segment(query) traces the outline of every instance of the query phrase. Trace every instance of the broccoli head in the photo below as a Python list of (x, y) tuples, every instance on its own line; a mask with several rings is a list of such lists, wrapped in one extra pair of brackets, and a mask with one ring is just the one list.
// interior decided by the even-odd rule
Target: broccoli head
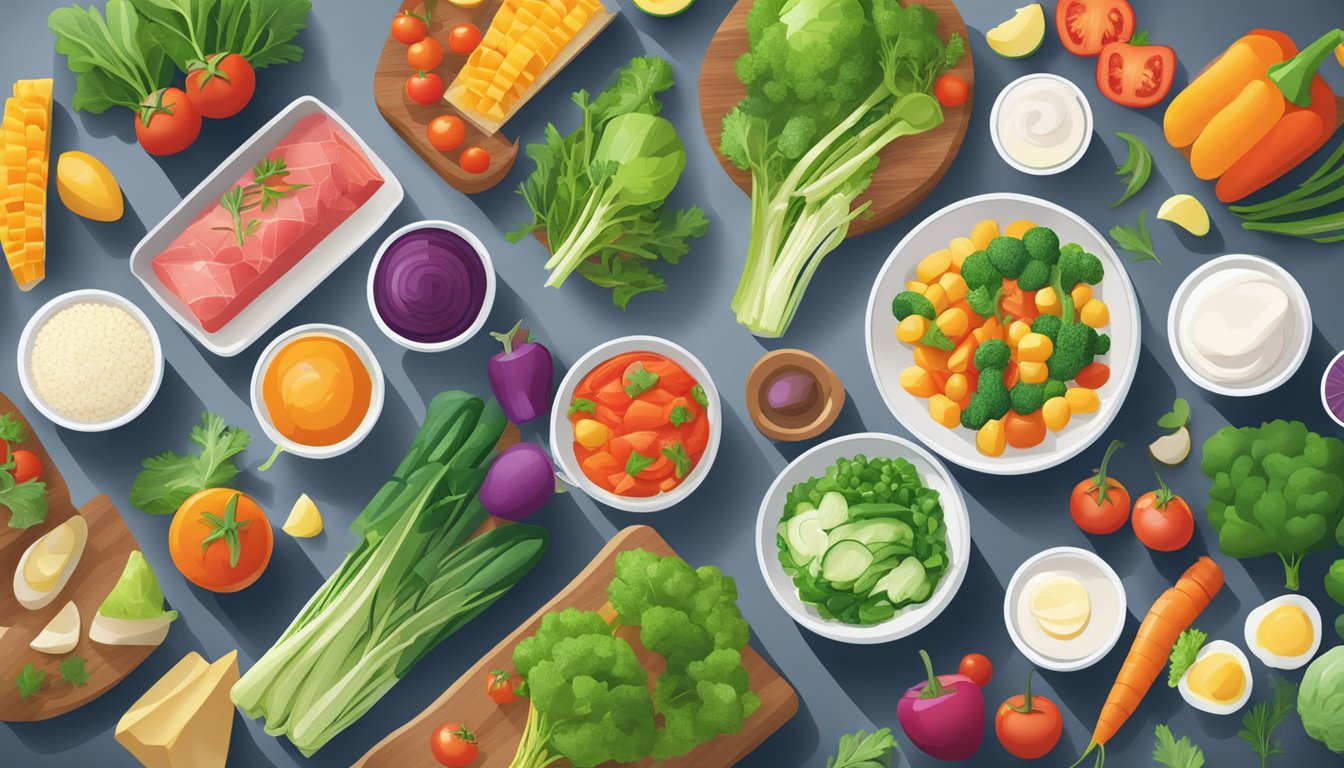
[(655, 686), (654, 704), (663, 721), (651, 753), (656, 762), (683, 755), (698, 745), (710, 741), (719, 735), (738, 732), (746, 718), (759, 708), (761, 701), (752, 691), (748, 674), (742, 664), (740, 651), (722, 647), (674, 672), (669, 665), (669, 671), (660, 676)]
[(1022, 241), (1012, 237), (1000, 236), (992, 239), (986, 250), (987, 257), (996, 270), (1006, 278), (1015, 279), (1020, 276), (1028, 261), (1027, 251)]
[(1060, 243), (1057, 234), (1050, 228), (1039, 226), (1029, 229), (1023, 236), (1022, 241), (1031, 259), (1053, 265), (1058, 261), (1060, 254)]
[(983, 287), (991, 291), (995, 290), (1001, 287), (1003, 276), (991, 262), (985, 251), (977, 251), (964, 258), (961, 268), (961, 275), (970, 290), (974, 290)]
[(1111, 345), (1111, 337), (1107, 333), (1098, 333), (1094, 347), (1094, 355), (1104, 355), (1109, 352)]
[(1056, 336), (1052, 353), (1048, 359), (1049, 378), (1065, 382), (1074, 379), (1082, 368), (1092, 362), (1095, 355), (1098, 336), (1095, 330), (1084, 324), (1077, 322), (1063, 325)]
[(1094, 285), (1100, 282), (1104, 276), (1104, 269), (1098, 257), (1085, 251), (1079, 245), (1070, 243), (1064, 246), (1061, 250), (1058, 263), (1060, 282), (1065, 291), (1070, 291), (1080, 283)]
[(1028, 383), (1019, 381), (1009, 391), (1012, 410), (1020, 415), (1027, 415), (1040, 410), (1045, 401), (1045, 385)]
[(907, 316), (918, 315), (933, 321), (936, 317), (935, 308), (930, 300), (918, 292), (907, 290), (899, 293), (892, 299), (892, 312), (897, 320), (904, 320)]
[(980, 369), (976, 390), (972, 394), (966, 408), (961, 412), (961, 422), (964, 427), (977, 431), (989, 420), (1002, 418), (1010, 410), (1011, 403), (1009, 392), (1003, 381), (1002, 370), (998, 369)]
[(1218, 531), (1221, 551), (1239, 559), (1275, 553), (1284, 564), (1287, 589), (1299, 588), (1299, 569), (1303, 556), (1333, 546), (1330, 534), (1344, 521), (1344, 442), (1310, 432), (1302, 422), (1278, 420), (1255, 427), (1224, 427), (1205, 442), (1200, 469), (1212, 480), (1206, 512), (1210, 521)]
[(973, 359), (974, 366), (980, 371), (993, 370), (1001, 372), (1008, 364), (1011, 354), (1007, 344), (1001, 339), (988, 339), (977, 347)]
[(1047, 401), (1056, 397), (1061, 397), (1065, 395), (1067, 391), (1067, 386), (1065, 382), (1057, 380), (1051, 379), (1044, 384), (1044, 399)]
[(1032, 332), (1047, 336), (1054, 342), (1062, 326), (1062, 321), (1059, 316), (1047, 314), (1043, 314), (1035, 318), (1031, 324), (1031, 328)]
[(1052, 273), (1052, 266), (1046, 262), (1032, 259), (1028, 260), (1017, 280), (1019, 288), (1025, 291), (1035, 291), (1043, 288), (1050, 284)]

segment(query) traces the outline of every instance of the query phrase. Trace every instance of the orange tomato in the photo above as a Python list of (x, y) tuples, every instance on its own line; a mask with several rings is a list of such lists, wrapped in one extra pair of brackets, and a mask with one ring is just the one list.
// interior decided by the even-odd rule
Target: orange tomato
[(473, 174), (485, 173), (489, 169), (491, 162), (491, 156), (484, 148), (473, 146), (464, 150), (459, 158), (459, 165), (467, 172)]
[(170, 526), (169, 547), (174, 566), (192, 583), (210, 591), (226, 593), (242, 590), (256, 581), (267, 567), (273, 548), (273, 533), (265, 514), (254, 499), (238, 491), (225, 488), (214, 488), (200, 491), (191, 496), (179, 507)]
[(422, 39), (409, 45), (407, 49), (407, 58), (409, 66), (416, 70), (431, 70), (438, 66), (442, 60), (443, 56), (442, 48), (439, 42), (431, 36), (427, 36)]
[(1037, 445), (1044, 441), (1047, 431), (1042, 414), (1039, 410), (1027, 415), (1022, 415), (1010, 410), (1004, 419), (1004, 424), (1007, 443), (1011, 446), (1017, 448), (1029, 448)]
[(432, 120), (427, 128), (427, 138), (431, 146), (440, 151), (452, 151), (461, 145), (465, 137), (465, 123), (461, 118), (454, 115), (440, 115)]

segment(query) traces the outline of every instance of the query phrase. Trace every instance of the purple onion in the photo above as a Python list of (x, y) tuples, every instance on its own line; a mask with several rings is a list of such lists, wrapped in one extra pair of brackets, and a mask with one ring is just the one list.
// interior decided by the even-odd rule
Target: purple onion
[(548, 455), (537, 445), (524, 442), (515, 445), (500, 453), (490, 466), (479, 492), (479, 498), (486, 511), (495, 516), (512, 521), (522, 520), (539, 510), (555, 492), (555, 479), (553, 465)]
[(456, 232), (428, 227), (410, 232), (398, 238), (385, 251), (375, 270), (373, 286), (374, 302), (378, 315), (393, 332), (410, 341), (431, 344), (447, 341), (465, 333), (475, 321), (484, 306), (488, 278), (483, 260), (473, 246)]

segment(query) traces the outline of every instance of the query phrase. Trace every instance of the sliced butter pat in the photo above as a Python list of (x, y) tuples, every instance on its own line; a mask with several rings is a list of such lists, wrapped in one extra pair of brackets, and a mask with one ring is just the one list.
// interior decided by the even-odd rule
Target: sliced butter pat
[(115, 739), (147, 768), (224, 768), (227, 755), (233, 722), (233, 705), (228, 693), (239, 678), (237, 652), (233, 651), (211, 664), (194, 652), (188, 654), (145, 693), (120, 719), (115, 730)]
[(1070, 639), (1082, 633), (1090, 618), (1091, 608), (1089, 595), (1085, 587), (1077, 578), (1064, 574), (1052, 574), (1041, 579), (1030, 593), (1028, 607), (1041, 629), (1049, 635), (1058, 639)]
[(296, 538), (306, 538), (315, 537), (323, 531), (323, 520), (317, 507), (307, 494), (302, 494), (296, 501), (282, 529), (286, 533)]
[(76, 647), (80, 639), (81, 621), (77, 606), (73, 601), (69, 601), (30, 643), (30, 648), (39, 652), (56, 655), (68, 653)]

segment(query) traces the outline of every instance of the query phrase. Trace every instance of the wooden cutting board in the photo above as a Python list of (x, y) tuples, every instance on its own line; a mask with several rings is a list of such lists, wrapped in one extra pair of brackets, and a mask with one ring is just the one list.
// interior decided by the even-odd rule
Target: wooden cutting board
[[(584, 570), (531, 618), (504, 639), (422, 713), (377, 744), (356, 764), (356, 768), (396, 768), (432, 764), (428, 746), (433, 729), (450, 720), (461, 722), (476, 733), (483, 747), (475, 768), (507, 768), (511, 763), (526, 722), (528, 709), (525, 698), (505, 706), (495, 704), (486, 694), (485, 679), (490, 668), (512, 668), (512, 652), (517, 643), (535, 632), (544, 614), (570, 607), (596, 611), (607, 602), (606, 587), (614, 576), (614, 562), (618, 553), (639, 547), (663, 556), (676, 554), (652, 527), (632, 525), (615, 535)], [(762, 705), (745, 723), (740, 733), (721, 736), (686, 755), (657, 763), (666, 768), (727, 768), (746, 756), (795, 714), (799, 705), (792, 687), (753, 648), (745, 648), (742, 660)], [(657, 656), (641, 649), (634, 643), (645, 667), (653, 670)], [(619, 634), (628, 640), (637, 638), (637, 632), (622, 629)], [(648, 758), (633, 765), (650, 767), (656, 763)]]
[[(69, 581), (52, 602), (40, 610), (28, 610), (18, 603), (13, 590), (13, 575), (27, 546), (76, 513), (66, 484), (25, 417), (8, 397), (0, 392), (0, 413), (13, 412), (25, 425), (28, 439), (17, 447), (33, 451), (40, 460), (48, 490), (48, 514), (43, 523), (24, 530), (12, 529), (0, 521), (0, 721), (36, 721), (51, 718), (87, 704), (114, 686), (147, 658), (155, 646), (111, 646), (90, 642), (87, 630), (104, 598), (119, 579), (130, 553), (139, 547), (108, 496), (99, 495), (78, 509), (87, 522), (89, 533), (85, 550)], [(81, 619), (81, 638), (75, 649), (68, 654), (52, 655), (30, 649), (29, 644), (70, 599), (77, 604)], [(13, 682), (26, 662), (47, 674), (41, 692), (22, 700)], [(85, 658), (89, 684), (75, 687), (60, 679), (59, 662), (74, 656)], [(7, 511), (0, 511), (0, 520), (7, 520)]]
[[(870, 187), (856, 199), (855, 205), (871, 200), (870, 215), (856, 219), (849, 227), (848, 236), (852, 237), (884, 226), (906, 214), (926, 198), (950, 167), (962, 143), (968, 126), (974, 95), (973, 64), (968, 40), (966, 55), (952, 71), (968, 83), (968, 99), (962, 107), (944, 108), (945, 122), (932, 131), (897, 139), (879, 152), (880, 163)], [(735, 62), (748, 48), (746, 17), (754, 0), (738, 0), (713, 37), (704, 57), (699, 84), (701, 114), (705, 132), (721, 165), (745, 193), (751, 193), (750, 172), (738, 168), (719, 152), (722, 119), (745, 96), (745, 88), (735, 74)], [(944, 38), (955, 32), (967, 39), (967, 29), (952, 0), (918, 0), (940, 17), (939, 32)]]

